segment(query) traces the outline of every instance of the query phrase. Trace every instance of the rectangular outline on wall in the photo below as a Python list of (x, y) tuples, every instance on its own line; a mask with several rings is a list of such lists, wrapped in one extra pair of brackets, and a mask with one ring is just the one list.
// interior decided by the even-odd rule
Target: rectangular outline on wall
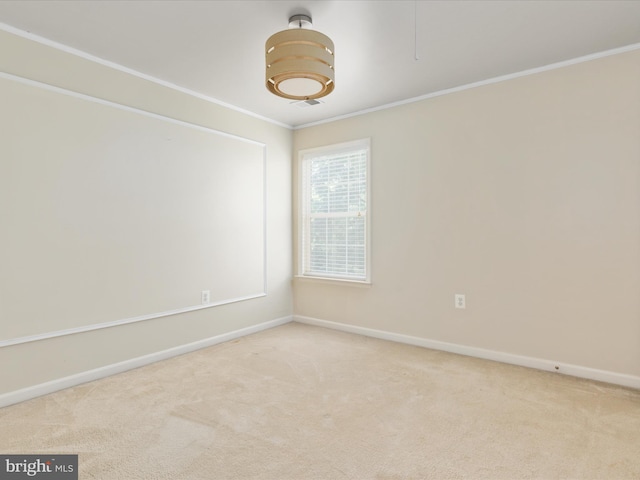
[(95, 103), (138, 114), (182, 126), (260, 146), (262, 147), (263, 157), (262, 163), (263, 173), (263, 293), (223, 300), (205, 305), (197, 305), (117, 320), (53, 331), (44, 333), (6, 339), (0, 339), (0, 348), (53, 338), (149, 320), (224, 305), (267, 296), (267, 155), (266, 144), (261, 142), (200, 125), (192, 123), (107, 100), (18, 76), (4, 72), (0, 72), (0, 78)]

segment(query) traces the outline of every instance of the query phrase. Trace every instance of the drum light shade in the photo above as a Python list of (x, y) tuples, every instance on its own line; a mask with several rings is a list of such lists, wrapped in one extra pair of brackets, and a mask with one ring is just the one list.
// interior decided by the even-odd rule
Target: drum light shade
[(303, 22), (298, 20), (301, 16), (308, 20), (303, 21), (310, 26), (311, 22), (310, 17), (298, 15), (290, 18), (290, 25), (297, 24), (300, 28), (293, 28), (279, 32), (271, 36), (265, 44), (266, 58), (266, 85), (268, 90), (278, 96), (295, 100), (306, 100), (319, 98), (327, 95), (334, 90), (334, 45), (328, 36), (316, 31), (302, 28)]

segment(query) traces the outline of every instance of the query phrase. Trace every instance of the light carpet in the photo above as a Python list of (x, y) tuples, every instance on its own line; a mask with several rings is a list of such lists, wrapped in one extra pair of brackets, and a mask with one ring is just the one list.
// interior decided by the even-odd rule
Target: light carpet
[(276, 479), (640, 479), (640, 391), (310, 326), (292, 323), (131, 371), (0, 409), (0, 453), (78, 453), (80, 479), (124, 480), (147, 479)]

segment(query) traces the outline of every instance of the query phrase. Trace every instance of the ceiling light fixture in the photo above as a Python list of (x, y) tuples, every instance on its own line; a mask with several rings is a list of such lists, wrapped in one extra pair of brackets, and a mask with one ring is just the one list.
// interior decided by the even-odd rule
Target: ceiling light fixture
[(306, 100), (324, 97), (334, 90), (334, 45), (330, 38), (319, 32), (310, 29), (313, 24), (310, 15), (293, 15), (289, 20), (289, 29), (274, 34), (267, 41), (265, 46), (266, 56), (266, 86), (269, 91), (278, 96), (295, 100)]

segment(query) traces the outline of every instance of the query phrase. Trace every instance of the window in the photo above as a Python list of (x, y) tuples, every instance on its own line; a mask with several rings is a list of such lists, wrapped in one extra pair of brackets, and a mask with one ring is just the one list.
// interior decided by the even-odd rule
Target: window
[(369, 227), (370, 223), (369, 198), (369, 158), (370, 154), (369, 139), (352, 142), (300, 152), (301, 190), (299, 210), (300, 214), (299, 225), (300, 253), (299, 272), (302, 276), (320, 277), (365, 282), (370, 282), (369, 253)]

